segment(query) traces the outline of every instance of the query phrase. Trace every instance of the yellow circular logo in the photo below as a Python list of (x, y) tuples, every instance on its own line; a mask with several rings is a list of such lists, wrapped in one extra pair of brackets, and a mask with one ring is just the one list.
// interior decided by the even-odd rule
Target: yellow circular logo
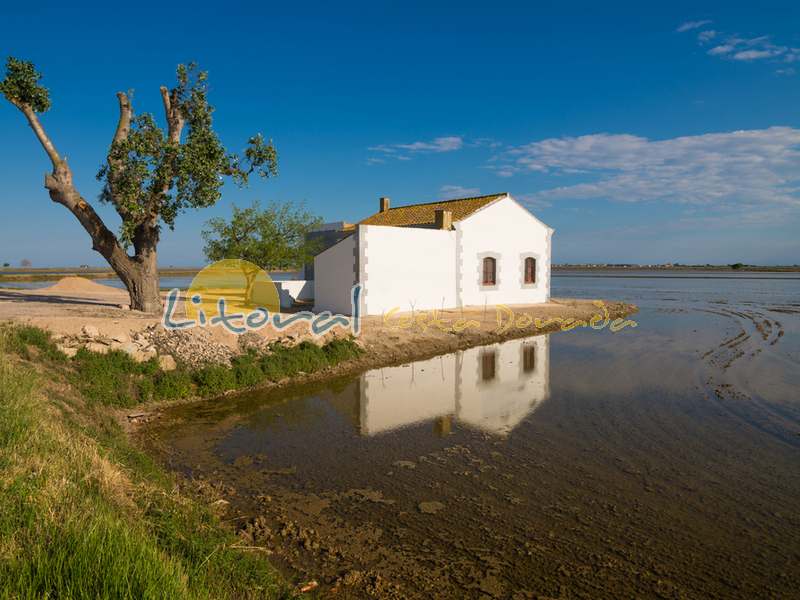
[[(239, 259), (225, 259), (211, 264), (201, 270), (194, 278), (188, 289), (185, 302), (186, 317), (203, 323), (219, 315), (220, 300), (224, 301), (224, 311), (226, 315), (242, 314), (246, 315), (260, 308), (266, 309), (271, 313), (279, 312), (280, 305), (279, 294), (274, 283), (265, 270), (248, 261)], [(201, 310), (204, 318), (200, 317)]]

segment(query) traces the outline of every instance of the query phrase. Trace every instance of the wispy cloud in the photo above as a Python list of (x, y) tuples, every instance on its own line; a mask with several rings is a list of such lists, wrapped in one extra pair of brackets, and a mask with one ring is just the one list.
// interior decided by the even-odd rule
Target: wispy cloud
[(553, 203), (543, 198), (537, 193), (517, 193), (513, 193), (513, 197), (518, 201), (532, 210), (539, 210), (551, 207)]
[(439, 191), (439, 197), (444, 200), (459, 198), (464, 198), (476, 196), (480, 195), (480, 189), (476, 187), (465, 187), (458, 185), (442, 185)]
[(714, 30), (705, 30), (698, 33), (698, 41), (703, 42), (703, 43), (708, 42), (717, 37), (718, 32)]
[(683, 23), (677, 27), (676, 32), (684, 32), (700, 28), (713, 22), (710, 20), (698, 20), (696, 21), (688, 21)]
[(768, 50), (764, 49), (762, 50), (744, 50), (736, 52), (731, 56), (735, 60), (740, 60), (747, 61), (773, 57), (781, 54), (784, 50)]
[(420, 154), (443, 153), (460, 150), (465, 146), (465, 142), (461, 136), (441, 136), (428, 141), (418, 141), (407, 143), (383, 144), (369, 147), (368, 150), (380, 156), (402, 160), (409, 160), (413, 155)]
[[(712, 29), (704, 29), (696, 33), (699, 45), (707, 47), (706, 54), (729, 60), (745, 62), (764, 61), (789, 63), (800, 61), (800, 48), (774, 43), (769, 35), (748, 38), (733, 34), (728, 34)], [(675, 31), (684, 32), (699, 29), (712, 21), (693, 21), (687, 22), (678, 27)], [(776, 69), (777, 74), (790, 74), (787, 69)]]
[(602, 134), (546, 139), (515, 148), (505, 153), (493, 168), (511, 174), (528, 172), (576, 177), (577, 183), (545, 189), (529, 196), (529, 200), (544, 201), (601, 198), (625, 202), (657, 201), (710, 206), (790, 207), (794, 210), (800, 209), (800, 130), (788, 127), (773, 127), (766, 129), (715, 133), (658, 140), (627, 134)]

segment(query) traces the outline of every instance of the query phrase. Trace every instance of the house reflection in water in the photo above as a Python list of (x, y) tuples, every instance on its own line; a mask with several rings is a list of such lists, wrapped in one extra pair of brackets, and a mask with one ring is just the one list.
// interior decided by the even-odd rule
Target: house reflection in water
[(498, 435), (506, 435), (549, 396), (549, 336), (543, 335), (523, 340), (513, 340), (490, 346), (480, 347), (401, 366), (374, 370), (363, 374), (356, 388), (359, 394), (358, 427), (363, 435), (375, 435), (413, 424), (432, 420), (437, 431), (443, 434), (448, 433), (453, 419), (466, 426)]

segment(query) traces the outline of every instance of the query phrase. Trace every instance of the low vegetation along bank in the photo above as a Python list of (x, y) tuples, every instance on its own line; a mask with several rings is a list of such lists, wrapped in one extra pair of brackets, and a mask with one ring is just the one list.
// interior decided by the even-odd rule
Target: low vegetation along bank
[(208, 395), (323, 368), (355, 356), (361, 351), (349, 340), (333, 341), (322, 347), (304, 343), (292, 348), (276, 347), (261, 355), (252, 353), (237, 357), (231, 368), (216, 367), (194, 370), (160, 371), (156, 361), (138, 363), (122, 352), (95, 354), (82, 349), (72, 360), (60, 353), (46, 332), (31, 327), (7, 326), (0, 328), (0, 597), (25, 598), (60, 597), (167, 598), (280, 598), (293, 596), (263, 555), (244, 547), (219, 521), (212, 510), (178, 491), (175, 480), (130, 443), (114, 414), (114, 407), (134, 405), (149, 399), (171, 399), (194, 395)]
[(277, 382), (296, 375), (312, 373), (357, 357), (363, 352), (353, 341), (346, 339), (334, 339), (322, 346), (306, 341), (290, 347), (276, 342), (261, 352), (253, 350), (231, 358), (231, 365), (212, 364), (199, 368), (191, 368), (179, 363), (175, 370), (162, 370), (156, 357), (139, 363), (121, 349), (100, 353), (81, 347), (71, 359), (61, 352), (47, 332), (34, 327), (17, 326), (6, 328), (5, 334), (11, 349), (25, 359), (42, 358), (49, 367), (59, 370), (77, 387), (88, 401), (114, 407), (129, 407), (152, 401), (173, 400), (192, 397), (208, 397), (239, 389), (253, 387), (266, 382)]

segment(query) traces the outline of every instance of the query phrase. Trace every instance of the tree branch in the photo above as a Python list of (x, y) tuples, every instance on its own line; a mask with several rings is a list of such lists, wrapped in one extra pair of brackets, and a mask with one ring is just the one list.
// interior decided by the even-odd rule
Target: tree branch
[(76, 217), (93, 240), (93, 249), (101, 253), (115, 269), (125, 271), (130, 269), (130, 259), (125, 251), (121, 248), (115, 235), (109, 230), (96, 212), (80, 195), (74, 186), (72, 173), (66, 161), (62, 159), (44, 129), (32, 107), (26, 104), (15, 103), (26, 118), (53, 165), (53, 172), (45, 175), (45, 187), (48, 191), (52, 200), (65, 206)]
[(128, 96), (122, 92), (117, 92), (120, 114), (116, 131), (113, 139), (113, 143), (117, 143), (126, 140), (129, 132), (132, 113), (131, 105)]
[(176, 144), (180, 143), (181, 135), (185, 120), (177, 103), (176, 89), (171, 94), (166, 86), (161, 86), (160, 91), (162, 98), (162, 102), (164, 106), (165, 114), (168, 126), (168, 137), (170, 142)]
[[(168, 139), (171, 144), (178, 146), (180, 142), (185, 120), (178, 103), (177, 90), (170, 91), (165, 85), (159, 87), (168, 127)], [(167, 195), (172, 185), (173, 174), (171, 169), (166, 169), (160, 187), (156, 185), (148, 201), (148, 220), (152, 228), (156, 226), (160, 208), (158, 204), (160, 199)]]
[(20, 104), (14, 103), (25, 116), (30, 126), (53, 164), (54, 171), (58, 170), (63, 162), (54, 145), (49, 138), (40, 122), (36, 113), (33, 108), (25, 104)]
[[(107, 161), (109, 166), (109, 171), (107, 179), (110, 193), (113, 199), (115, 192), (115, 181), (121, 174), (123, 167), (118, 161), (112, 158), (113, 152), (113, 146), (126, 141), (129, 133), (132, 114), (132, 108), (128, 96), (122, 92), (118, 92), (117, 96), (119, 104), (119, 117), (117, 127), (112, 142), (112, 148), (107, 157)], [(122, 202), (115, 201), (113, 204), (121, 218), (124, 220), (129, 216), (127, 211), (123, 208)]]

